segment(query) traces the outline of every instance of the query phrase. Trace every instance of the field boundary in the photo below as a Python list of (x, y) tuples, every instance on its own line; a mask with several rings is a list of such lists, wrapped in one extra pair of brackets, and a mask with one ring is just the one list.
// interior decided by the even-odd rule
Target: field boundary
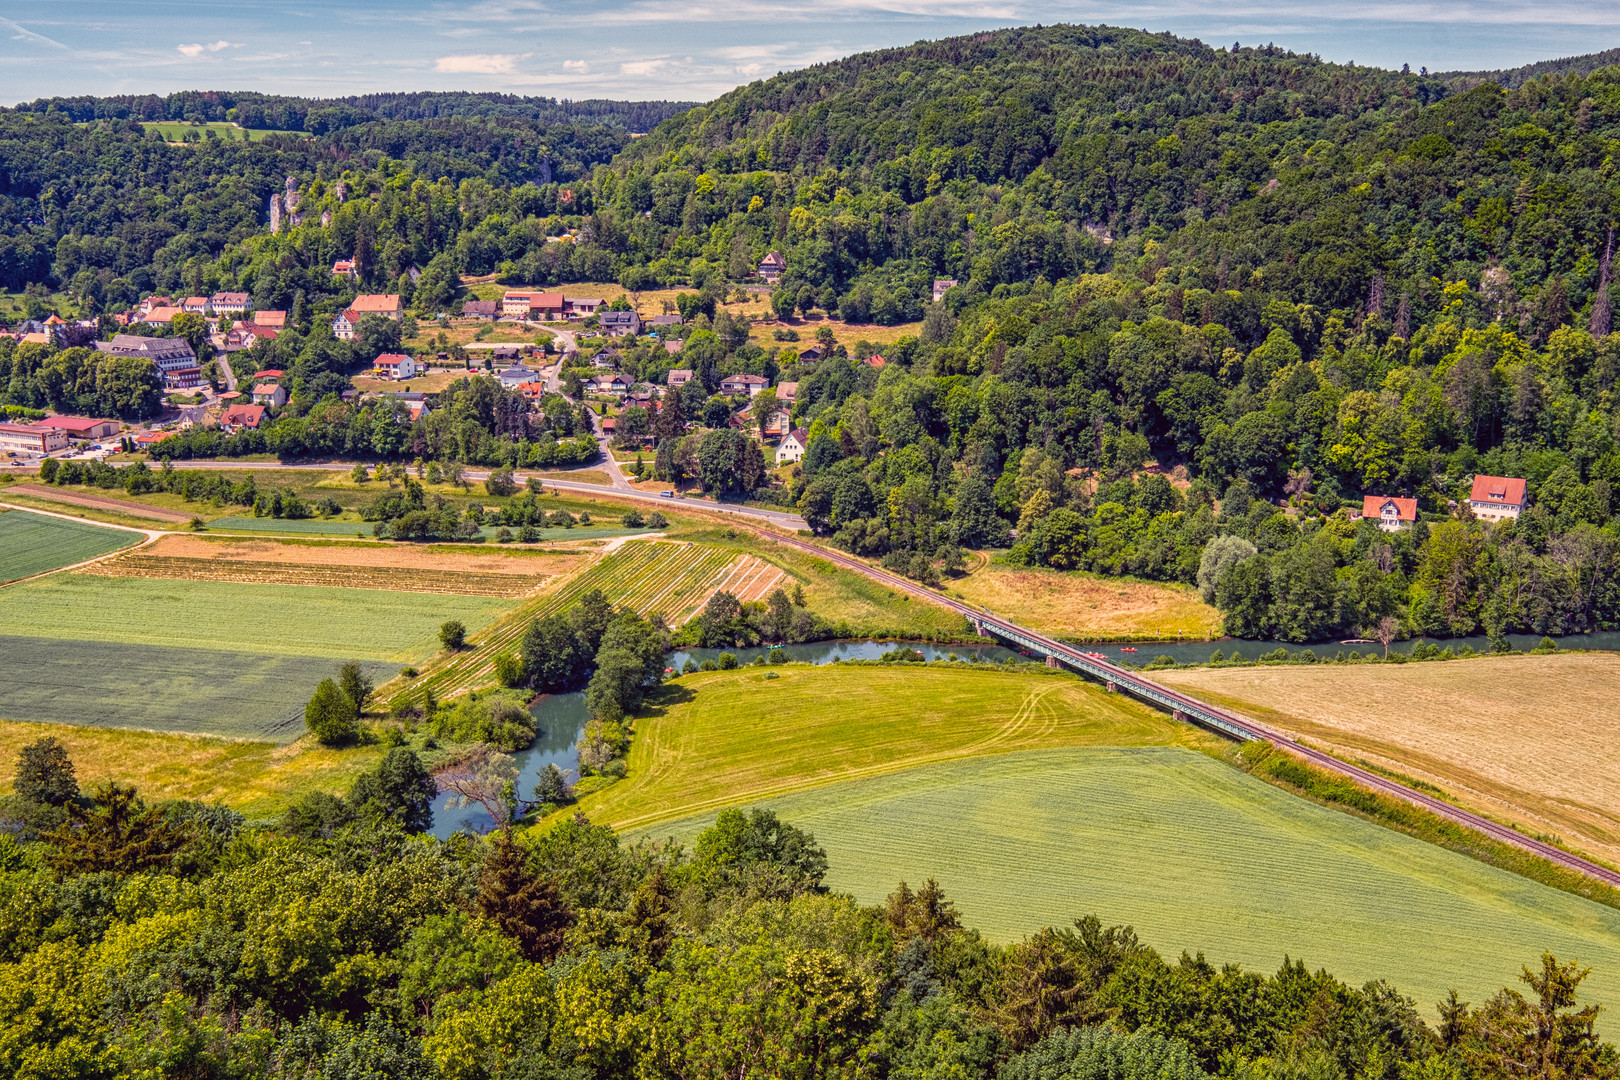
[(6, 489), (37, 499), (94, 509), (117, 512), (133, 517), (144, 517), (157, 521), (175, 524), (186, 524), (191, 520), (191, 516), (180, 512), (133, 502), (55, 489), (45, 485), (29, 484), (11, 485)]

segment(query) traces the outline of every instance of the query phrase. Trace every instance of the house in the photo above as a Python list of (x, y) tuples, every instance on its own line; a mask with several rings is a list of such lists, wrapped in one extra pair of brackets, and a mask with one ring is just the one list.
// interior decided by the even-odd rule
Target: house
[(722, 394), (732, 395), (746, 393), (751, 397), (761, 392), (765, 387), (769, 385), (769, 381), (761, 376), (744, 373), (727, 377), (720, 382), (720, 390)]
[(1479, 519), (1492, 522), (1510, 518), (1515, 520), (1527, 506), (1527, 484), (1526, 479), (1476, 475), (1473, 482), (1469, 500), (1470, 507)]
[(541, 294), (529, 291), (510, 291), (505, 293), (500, 303), (501, 314), (514, 317), (527, 318), (531, 313), (534, 299)]
[(101, 419), (50, 414), (39, 422), (39, 426), (49, 426), (61, 431), (71, 439), (92, 440), (110, 437), (117, 433), (120, 426), (119, 421), (110, 419)]
[(425, 393), (419, 392), (397, 392), (379, 395), (379, 399), (403, 404), (407, 410), (409, 418), (412, 422), (430, 414), (431, 410)]
[(172, 322), (175, 317), (183, 313), (180, 308), (169, 306), (152, 307), (143, 317), (141, 321), (150, 324), (166, 325)]
[(176, 431), (159, 431), (144, 431), (134, 436), (133, 441), (138, 449), (145, 449), (158, 442), (178, 434)]
[(562, 292), (540, 292), (532, 295), (529, 312), (531, 317), (538, 318), (547, 321), (556, 321), (564, 318), (565, 310), (565, 300)]
[(826, 349), (819, 344), (813, 344), (808, 347), (799, 353), (799, 363), (814, 363), (824, 358), (826, 354)]
[(185, 298), (180, 305), (183, 312), (204, 315), (210, 314), (211, 309), (210, 300), (206, 297), (195, 296)]
[(1418, 509), (1416, 499), (1375, 495), (1368, 495), (1364, 497), (1361, 518), (1375, 522), (1382, 531), (1391, 532), (1409, 528), (1418, 520)]
[(254, 326), (280, 329), (286, 327), (287, 311), (266, 310), (268, 311), (255, 311), (251, 321)]
[(466, 318), (493, 320), (497, 314), (501, 305), (496, 301), (467, 301), (463, 303), (462, 315)]
[(391, 294), (364, 294), (356, 297), (350, 306), (349, 311), (359, 314), (362, 318), (368, 314), (378, 314), (398, 322), (402, 319), (404, 311), (400, 296)]
[(605, 335), (610, 336), (636, 335), (640, 333), (641, 323), (638, 313), (634, 311), (605, 311), (600, 314), (599, 326)]
[(359, 313), (351, 309), (340, 313), (334, 321), (332, 325), (334, 336), (339, 340), (345, 341), (352, 340), (361, 317)]
[(372, 364), (386, 377), (398, 380), (409, 379), (415, 376), (417, 370), (414, 358), (407, 354), (399, 353), (385, 353), (379, 355)]
[(223, 291), (214, 293), (209, 301), (210, 306), (216, 315), (239, 315), (245, 311), (249, 302), (249, 294), (245, 292), (228, 292)]
[(605, 301), (599, 298), (569, 297), (564, 297), (564, 314), (570, 318), (584, 318), (595, 314), (599, 309), (605, 305)]
[(54, 427), (9, 423), (0, 423), (0, 452), (22, 453), (42, 456), (66, 448), (69, 440), (66, 433)]
[(162, 307), (173, 307), (173, 301), (165, 296), (153, 296), (145, 298), (136, 309), (137, 318), (144, 318), (152, 309)]
[(265, 406), (250, 404), (234, 404), (224, 411), (219, 420), (220, 427), (228, 431), (257, 428), (267, 412)]
[(955, 287), (960, 283), (955, 279), (934, 279), (932, 287), (932, 299), (934, 303), (938, 303), (942, 300), (945, 293), (951, 288)]
[(599, 369), (616, 370), (623, 358), (621, 353), (614, 349), (609, 348), (601, 351), (592, 359), (592, 366)]
[(237, 351), (250, 348), (256, 340), (273, 340), (280, 334), (280, 329), (255, 323), (240, 323), (230, 329), (225, 336), (225, 351)]
[(776, 452), (776, 463), (779, 465), (790, 462), (799, 462), (803, 457), (808, 447), (808, 435), (804, 428), (795, 428), (787, 434), (779, 445)]
[(784, 436), (789, 432), (791, 425), (791, 418), (788, 410), (779, 408), (772, 411), (760, 421), (760, 431), (762, 436), (769, 438), (776, 438)]
[(777, 400), (785, 405), (791, 406), (795, 402), (798, 382), (783, 382), (778, 384), (775, 390)]
[(539, 373), (521, 365), (514, 365), (499, 372), (497, 377), (504, 389), (515, 389), (523, 383), (539, 381)]
[(357, 274), (355, 262), (353, 259), (335, 261), (332, 267), (332, 274), (339, 277), (354, 278)]
[(867, 366), (880, 370), (884, 368), (887, 362), (883, 356), (879, 354), (874, 354), (866, 359), (864, 362)]
[(253, 385), (252, 396), (254, 404), (275, 407), (280, 407), (286, 404), (288, 398), (287, 391), (279, 383), (261, 383)]
[(275, 381), (285, 376), (285, 371), (278, 369), (266, 369), (255, 373), (252, 378), (253, 382), (264, 381)]
[(547, 392), (544, 382), (539, 381), (519, 383), (515, 388), (527, 400), (537, 400), (545, 396)]
[(615, 372), (596, 376), (586, 381), (586, 385), (592, 392), (613, 394), (621, 397), (629, 393), (634, 384), (633, 380), (627, 375)]
[(694, 371), (690, 369), (671, 369), (667, 375), (667, 385), (672, 388), (681, 388), (694, 377)]
[(676, 326), (683, 325), (683, 320), (681, 316), (677, 314), (664, 314), (655, 316), (645, 321), (646, 325), (656, 327)]
[(774, 285), (779, 281), (786, 269), (786, 260), (779, 252), (772, 251), (765, 256), (758, 265), (759, 276), (768, 284)]
[(94, 347), (99, 351), (118, 356), (134, 356), (152, 360), (162, 375), (167, 389), (191, 389), (201, 385), (203, 380), (197, 358), (190, 345), (184, 338), (152, 338), (118, 333), (110, 342), (95, 342)]

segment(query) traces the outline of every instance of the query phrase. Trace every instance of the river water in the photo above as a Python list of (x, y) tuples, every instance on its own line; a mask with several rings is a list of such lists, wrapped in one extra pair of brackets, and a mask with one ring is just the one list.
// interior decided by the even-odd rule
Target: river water
[[(532, 746), (513, 755), (520, 770), (517, 789), (521, 797), (529, 797), (539, 774), (551, 763), (566, 771), (578, 769), (577, 742), (588, 718), (582, 692), (540, 696), (529, 707), (539, 730)], [(1364, 655), (1382, 653), (1380, 644), (1323, 642), (1304, 645), (1284, 642), (1224, 639), (1185, 643), (1083, 644), (1076, 646), (1120, 664), (1143, 665), (1164, 654), (1181, 663), (1205, 663), (1217, 648), (1229, 659), (1238, 654), (1249, 659), (1283, 648), (1292, 654), (1311, 649), (1319, 658), (1331, 658), (1338, 652), (1358, 651)], [(972, 643), (944, 646), (918, 642), (830, 641), (780, 647), (793, 662), (821, 665), (844, 660), (871, 660), (896, 647), (916, 648), (928, 660), (953, 658), (973, 662), (998, 663), (1021, 654), (1000, 645)], [(462, 828), (484, 833), (494, 825), (490, 816), (477, 805), (451, 810), (449, 795), (440, 795), (435, 803), (434, 835), (444, 839)], [(717, 660), (721, 652), (732, 652), (744, 666), (770, 651), (765, 648), (704, 649), (687, 647), (668, 654), (668, 668), (677, 671), (689, 661)], [(1620, 652), (1620, 633), (1605, 632), (1553, 638), (1561, 648)], [(1390, 652), (1408, 653), (1422, 641), (1459, 651), (1468, 645), (1482, 653), (1491, 649), (1485, 636), (1462, 638), (1420, 639), (1391, 643)], [(1516, 651), (1528, 651), (1541, 643), (1540, 635), (1508, 635), (1508, 641)]]

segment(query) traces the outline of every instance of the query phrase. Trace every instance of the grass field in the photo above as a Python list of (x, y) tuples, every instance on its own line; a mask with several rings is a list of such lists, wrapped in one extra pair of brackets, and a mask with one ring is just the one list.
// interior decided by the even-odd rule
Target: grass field
[(186, 133), (195, 133), (201, 138), (206, 138), (205, 131), (212, 131), (217, 138), (228, 141), (262, 141), (272, 135), (291, 135), (303, 138), (310, 138), (310, 133), (286, 130), (244, 129), (232, 123), (224, 122), (193, 123), (176, 121), (143, 122), (142, 126), (147, 132), (158, 131), (167, 142), (179, 142)]
[(140, 539), (139, 534), (104, 528), (21, 511), (0, 511), (0, 584), (81, 562), (125, 547)]
[(512, 604), (508, 600), (353, 589), (103, 577), (66, 573), (0, 590), (0, 622), (11, 634), (63, 640), (173, 646), (262, 654), (318, 656), (383, 661), (420, 661), (438, 649), (437, 631), (445, 619), (461, 619), (474, 634)]
[[(0, 681), (0, 718), (7, 720), (212, 735), (285, 744), (303, 734), (303, 708), (318, 681), (334, 674), (339, 658), (282, 655), (92, 640), (67, 641), (53, 637), (0, 636), (0, 655), (4, 655), (5, 675)], [(373, 662), (365, 665), (378, 682), (393, 674), (393, 664)]]
[(1050, 635), (1079, 640), (1145, 640), (1210, 639), (1219, 635), (1220, 611), (1204, 603), (1191, 587), (1105, 578), (1083, 573), (1007, 566), (982, 558), (967, 576), (949, 582), (945, 588), (967, 600), (1018, 620), (1025, 625)]
[(997, 754), (1034, 747), (1069, 746), (1214, 745), (1214, 737), (1072, 677), (964, 667), (788, 665), (688, 675), (664, 690), (653, 715), (636, 720), (627, 779), (581, 802), (591, 818), (623, 827), (640, 826), (691, 812), (940, 761)]
[(1499, 657), (1404, 665), (1251, 667), (1162, 672), (1160, 678), (1348, 757), (1362, 759), (1436, 785), (1456, 799), (1491, 816), (1513, 821), (1533, 833), (1549, 833), (1611, 862), (1620, 862), (1620, 760), (1598, 748), (1620, 744), (1620, 708), (1613, 691), (1620, 682), (1620, 655), (1598, 652)]
[[(830, 855), (830, 887), (878, 903), (897, 881), (936, 877), (969, 925), (1002, 942), (1094, 912), (1106, 923), (1132, 923), (1141, 937), (1172, 959), (1184, 949), (1270, 973), (1289, 955), (1355, 984), (1385, 976), (1428, 1012), (1454, 986), (1465, 1000), (1480, 1001), (1546, 950), (1594, 969), (1582, 995), (1612, 1008), (1620, 1004), (1620, 913), (1286, 794), (1200, 753), (1156, 747), (1035, 751), (931, 766), (773, 798), (764, 804), (814, 834)], [(708, 811), (642, 832), (690, 841), (715, 815)]]
[(3, 489), (7, 497), (26, 497), (56, 512), (72, 512), (73, 507), (114, 512), (126, 520), (137, 520), (141, 526), (151, 527), (152, 522), (183, 523), (190, 519), (182, 513), (82, 489), (64, 489), (43, 485), (22, 484)]
[(0, 782), (9, 787), (17, 755), (22, 746), (45, 737), (56, 737), (67, 749), (82, 789), (109, 780), (135, 784), (147, 799), (189, 799), (226, 804), (252, 818), (272, 817), (297, 797), (314, 790), (344, 793), (359, 773), (374, 765), (385, 751), (377, 746), (330, 750), (311, 745), (284, 747), (265, 742), (83, 727), (78, 728), (0, 721)]

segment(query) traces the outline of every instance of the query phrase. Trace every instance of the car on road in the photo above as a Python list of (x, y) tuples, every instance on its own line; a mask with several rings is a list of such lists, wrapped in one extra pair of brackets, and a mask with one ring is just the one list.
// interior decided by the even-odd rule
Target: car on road
[(666, 498), (673, 498), (673, 492), (669, 490), (665, 490), (660, 492), (660, 496)]

